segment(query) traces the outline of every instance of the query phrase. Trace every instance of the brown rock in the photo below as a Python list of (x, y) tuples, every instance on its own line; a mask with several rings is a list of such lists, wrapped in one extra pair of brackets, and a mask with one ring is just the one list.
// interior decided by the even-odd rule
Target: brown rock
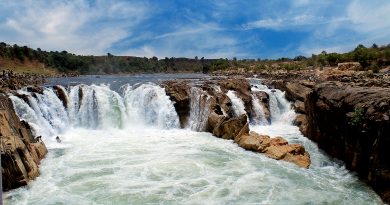
[(324, 150), (333, 157), (343, 160), (347, 168), (357, 172), (360, 178), (367, 181), (379, 195), (384, 196), (390, 192), (390, 176), (382, 173), (389, 173), (390, 167), (389, 149), (390, 145), (390, 123), (387, 117), (390, 113), (390, 88), (369, 87), (353, 86), (336, 83), (323, 83), (317, 85), (309, 95), (305, 103), (307, 118), (307, 131), (306, 136), (316, 142), (320, 148)]
[(166, 93), (174, 103), (174, 106), (177, 113), (179, 117), (181, 127), (183, 128), (187, 125), (190, 109), (190, 105), (189, 90), (188, 81), (167, 81), (163, 83), (164, 88), (165, 86)]
[(67, 108), (69, 103), (69, 100), (65, 91), (59, 86), (55, 85), (54, 87), (53, 85), (53, 88), (57, 96), (62, 102), (65, 108)]
[(300, 115), (297, 115), (293, 123), (294, 123), (294, 125), (298, 126), (301, 132), (304, 136), (307, 136), (308, 124), (307, 116), (303, 114), (298, 114)]
[(47, 150), (42, 141), (35, 140), (32, 134), (30, 126), (24, 121), (21, 122), (14, 111), (12, 103), (7, 97), (3, 96), (0, 99), (0, 133), (3, 146), (0, 147), (2, 154), (2, 169), (3, 173), (2, 177), (4, 190), (8, 190), (26, 185), (31, 180), (39, 175), (38, 165), (40, 161), (46, 154)]
[(234, 139), (240, 132), (245, 126), (247, 123), (247, 119), (246, 115), (241, 115), (240, 117), (236, 117), (228, 119), (224, 118), (218, 123), (216, 125), (213, 129), (212, 133), (216, 136), (225, 139)]
[(289, 144), (286, 140), (281, 137), (270, 138), (269, 136), (265, 135), (260, 135), (252, 131), (248, 134), (240, 135), (234, 141), (241, 147), (245, 149), (257, 152), (264, 153), (269, 157), (278, 160), (284, 160), (295, 164), (301, 167), (306, 168), (310, 167), (310, 156), (305, 150), (303, 146), (298, 144)]
[(286, 98), (291, 101), (298, 100), (304, 102), (306, 98), (306, 96), (311, 90), (310, 88), (305, 86), (302, 84), (295, 82), (287, 82), (285, 88), (286, 94)]

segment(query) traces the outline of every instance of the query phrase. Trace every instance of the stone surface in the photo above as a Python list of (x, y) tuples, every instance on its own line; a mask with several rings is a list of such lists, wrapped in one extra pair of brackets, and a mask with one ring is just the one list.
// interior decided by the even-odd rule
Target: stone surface
[[(288, 93), (290, 100), (297, 101), (304, 101), (305, 114), (298, 115), (294, 122), (300, 129), (303, 134), (317, 143), (319, 147), (325, 151), (330, 155), (344, 161), (348, 169), (356, 171), (361, 179), (367, 181), (382, 197), (385, 202), (390, 202), (390, 158), (386, 157), (390, 155), (389, 147), (390, 145), (390, 88), (386, 87), (369, 87), (362, 83), (363, 79), (357, 83), (349, 82), (345, 83), (337, 81), (327, 81), (310, 87), (304, 84), (295, 87), (305, 87), (310, 90), (303, 93), (298, 89), (288, 89), (285, 81), (278, 81), (277, 86)], [(358, 74), (354, 73), (351, 77)], [(300, 82), (294, 82), (295, 85)]]
[[(191, 89), (195, 88), (207, 94), (210, 99), (209, 108), (205, 109), (210, 111), (208, 116), (206, 130), (215, 136), (221, 138), (235, 141), (239, 146), (252, 151), (262, 153), (269, 157), (279, 160), (284, 160), (305, 168), (308, 168), (310, 164), (310, 158), (308, 154), (301, 145), (290, 145), (281, 137), (271, 138), (265, 135), (260, 135), (249, 130), (248, 117), (253, 117), (254, 113), (252, 109), (252, 94), (254, 95), (254, 100), (258, 100), (264, 111), (266, 119), (270, 122), (269, 97), (267, 93), (257, 91), (252, 93), (248, 80), (241, 78), (230, 78), (228, 79), (216, 79), (196, 81), (195, 82), (187, 81), (168, 81), (163, 83), (167, 94), (175, 103), (175, 107), (180, 119), (182, 127), (186, 127), (188, 118), (190, 114), (190, 98)], [(233, 113), (232, 102), (226, 94), (229, 90), (234, 90), (239, 98), (243, 100), (247, 115), (243, 115), (235, 117)], [(204, 102), (202, 106), (206, 105)]]
[(310, 160), (310, 156), (305, 150), (303, 146), (298, 144), (289, 144), (286, 140), (281, 137), (272, 138), (266, 135), (260, 135), (254, 132), (250, 132), (250, 133), (237, 136), (235, 140), (238, 145), (243, 148), (249, 150), (262, 153), (271, 158), (278, 160), (282, 160), (290, 162), (304, 168), (309, 168), (311, 162)]
[(12, 102), (5, 96), (0, 96), (0, 133), (2, 146), (1, 147), (1, 160), (3, 175), (2, 174), (3, 186), (4, 191), (26, 185), (31, 180), (35, 178), (39, 175), (39, 171), (38, 167), (40, 160), (47, 154), (47, 150), (44, 144), (39, 138), (35, 139), (28, 124), (28, 123), (19, 120), (13, 109)]
[[(319, 147), (327, 152), (332, 156), (336, 157), (344, 161), (348, 169), (356, 171), (360, 178), (367, 181), (377, 192), (383, 196), (389, 195), (390, 191), (390, 160), (389, 156), (390, 136), (390, 88), (362, 87), (337, 86), (329, 84), (320, 84), (310, 93), (305, 103), (308, 120), (308, 129), (307, 136), (311, 139), (317, 142)], [(390, 198), (384, 198), (385, 201), (389, 202)]]

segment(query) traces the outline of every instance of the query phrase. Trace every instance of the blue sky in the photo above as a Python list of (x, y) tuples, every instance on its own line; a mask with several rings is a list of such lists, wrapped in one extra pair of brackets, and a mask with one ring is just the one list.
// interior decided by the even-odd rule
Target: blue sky
[(343, 52), (351, 50), (359, 44), (369, 46), (375, 43), (380, 45), (390, 43), (390, 0), (384, 0), (271, 0), (248, 1), (240, 0), (199, 0), (195, 1), (183, 0), (118, 1), (90, 0), (25, 0), (0, 0), (0, 40), (10, 44), (26, 45), (45, 50), (65, 50), (78, 54), (104, 55), (109, 52), (115, 55), (156, 56), (160, 58), (167, 56), (183, 57), (230, 58), (269, 58), (290, 57), (319, 53), (323, 50), (330, 52)]

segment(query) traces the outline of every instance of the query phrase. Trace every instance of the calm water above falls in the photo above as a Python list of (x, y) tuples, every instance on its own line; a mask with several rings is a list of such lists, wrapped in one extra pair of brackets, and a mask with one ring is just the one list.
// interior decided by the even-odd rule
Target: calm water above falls
[[(49, 154), (40, 166), (41, 176), (26, 187), (5, 193), (5, 204), (381, 204), (379, 197), (369, 188), (343, 167), (319, 151), (316, 145), (301, 135), (297, 127), (291, 125), (294, 114), (280, 91), (273, 92), (252, 78), (253, 89), (263, 90), (270, 94), (272, 121), (271, 126), (261, 122), (251, 125), (251, 130), (275, 136), (279, 135), (294, 143), (302, 143), (311, 155), (312, 164), (309, 169), (303, 169), (292, 164), (267, 158), (263, 155), (243, 150), (231, 141), (215, 138), (210, 133), (192, 131), (188, 129), (178, 129), (178, 118), (171, 103), (162, 88), (154, 84), (146, 84), (139, 86), (126, 85), (122, 87), (121, 92), (116, 92), (106, 86), (82, 86), (83, 91), (88, 94), (81, 101), (75, 93), (80, 86), (71, 87), (67, 90), (70, 106), (67, 110), (49, 88), (35, 98), (29, 98), (29, 105), (17, 97), (12, 97), (18, 115), (31, 123), (36, 133), (42, 135), (49, 149)], [(56, 135), (61, 135), (62, 143), (56, 143), (54, 139)], [(240, 108), (239, 99), (234, 99), (235, 107)], [(235, 98), (234, 93), (230, 93), (228, 97)]]

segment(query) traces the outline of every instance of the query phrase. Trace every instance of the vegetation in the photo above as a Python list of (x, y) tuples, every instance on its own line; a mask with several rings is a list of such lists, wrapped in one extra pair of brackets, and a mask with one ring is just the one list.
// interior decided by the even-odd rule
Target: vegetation
[(354, 126), (358, 126), (362, 123), (364, 115), (365, 112), (363, 108), (357, 107), (355, 107), (354, 112), (353, 112), (351, 120), (349, 122), (350, 125)]
[(77, 55), (64, 51), (60, 52), (56, 51), (43, 51), (39, 48), (35, 50), (26, 46), (10, 45), (2, 42), (0, 45), (0, 68), (8, 65), (2, 65), (1, 59), (9, 60), (22, 63), (27, 62), (34, 61), (42, 63), (47, 68), (53, 68), (61, 72), (71, 72), (83, 74), (103, 74), (118, 73), (153, 72), (202, 72), (206, 73), (219, 70), (223, 70), (231, 68), (243, 68), (246, 70), (271, 70), (275, 69), (296, 70), (318, 67), (335, 66), (339, 63), (346, 62), (359, 62), (365, 70), (373, 69), (373, 72), (377, 72), (383, 67), (390, 65), (390, 44), (385, 46), (379, 46), (375, 44), (368, 48), (362, 45), (358, 45), (353, 51), (341, 54), (337, 53), (328, 53), (324, 51), (317, 55), (313, 54), (311, 57), (299, 56), (292, 58), (283, 58), (271, 60), (267, 59), (245, 59), (237, 60), (237, 58), (230, 59), (208, 59), (196, 57), (192, 59), (188, 58), (169, 58), (159, 59), (156, 57), (148, 58), (144, 57), (122, 56), (115, 56), (109, 53), (105, 56), (87, 56)]

